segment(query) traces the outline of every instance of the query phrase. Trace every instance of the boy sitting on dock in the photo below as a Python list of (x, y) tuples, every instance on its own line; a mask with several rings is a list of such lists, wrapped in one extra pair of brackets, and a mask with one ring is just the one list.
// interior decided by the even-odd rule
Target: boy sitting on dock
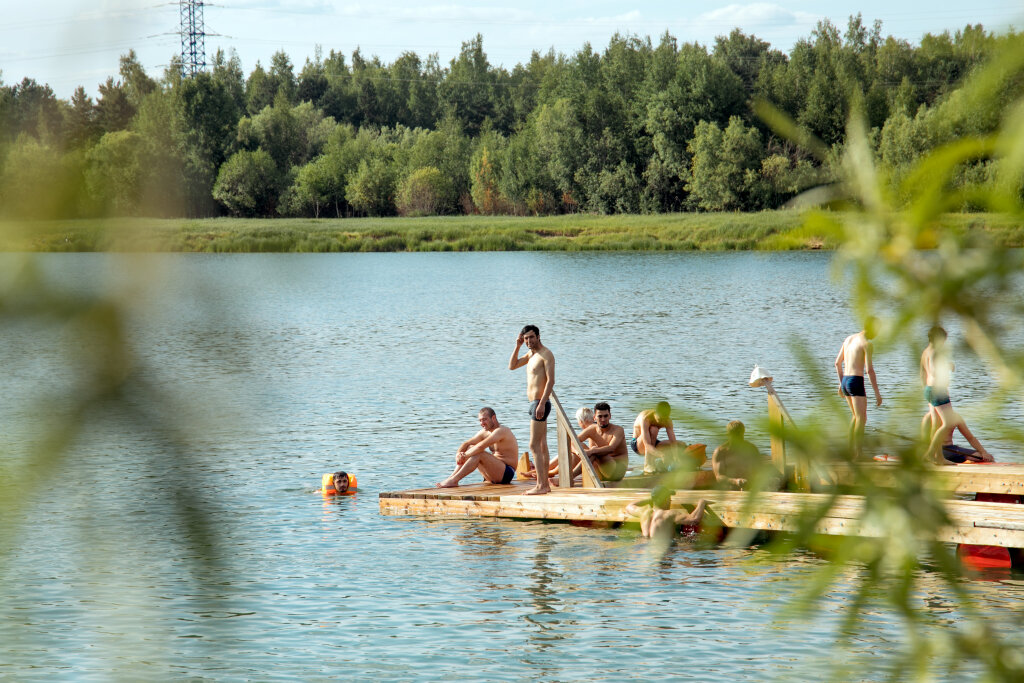
[(461, 444), (456, 454), (456, 468), (448, 478), (434, 485), (440, 488), (457, 487), (460, 480), (475, 470), (479, 470), (485, 481), (494, 484), (509, 484), (514, 478), (518, 461), (518, 442), (509, 427), (500, 424), (493, 409), (489, 407), (482, 407), (477, 415), (481, 429), (477, 434)]
[(624, 512), (631, 516), (640, 518), (642, 537), (655, 537), (670, 538), (675, 535), (679, 526), (695, 526), (701, 523), (707, 503), (701, 498), (691, 513), (681, 509), (670, 509), (671, 498), (674, 493), (672, 489), (662, 486), (656, 486), (651, 491), (650, 497), (629, 504), (624, 508)]
[[(629, 445), (636, 454), (644, 456), (644, 472), (668, 471), (668, 461), (672, 459), (665, 457), (676, 447), (685, 448), (686, 444), (676, 440), (673, 423), (671, 419), (671, 408), (669, 402), (661, 401), (652, 409), (641, 411), (635, 419), (633, 429), (633, 437)], [(657, 439), (662, 428), (666, 430), (666, 440)]]

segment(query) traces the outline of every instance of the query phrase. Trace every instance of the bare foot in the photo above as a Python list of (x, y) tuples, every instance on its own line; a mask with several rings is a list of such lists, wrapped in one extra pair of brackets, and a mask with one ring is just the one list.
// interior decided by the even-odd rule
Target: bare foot
[(526, 491), (525, 491), (523, 495), (540, 495), (550, 493), (550, 484), (543, 487), (541, 487), (539, 483), (538, 485)]
[(457, 481), (453, 482), (449, 479), (443, 480), (445, 481), (435, 483), (434, 486), (438, 488), (447, 488), (458, 487), (459, 485)]

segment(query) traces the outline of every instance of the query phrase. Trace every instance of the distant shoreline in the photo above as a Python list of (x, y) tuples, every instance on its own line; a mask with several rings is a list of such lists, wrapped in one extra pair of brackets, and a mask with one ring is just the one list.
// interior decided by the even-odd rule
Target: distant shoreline
[[(608, 216), (585, 214), (532, 217), (500, 216), (452, 216), (413, 218), (242, 219), (238, 218), (182, 219), (129, 218), (38, 221), (0, 221), (0, 251), (67, 252), (91, 251), (257, 253), (468, 251), (664, 251), (835, 250), (842, 236), (804, 223), (804, 212), (781, 210), (750, 213), (686, 213)], [(953, 229), (967, 231), (1005, 247), (1024, 247), (1024, 225), (1006, 216), (988, 213), (946, 215), (943, 223)]]

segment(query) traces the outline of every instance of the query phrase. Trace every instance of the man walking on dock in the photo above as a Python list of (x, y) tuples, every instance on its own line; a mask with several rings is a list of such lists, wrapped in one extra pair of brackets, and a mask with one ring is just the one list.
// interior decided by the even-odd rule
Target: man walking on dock
[(872, 360), (873, 347), (871, 341), (876, 336), (877, 320), (873, 317), (867, 317), (864, 330), (846, 338), (835, 360), (835, 365), (839, 380), (839, 395), (844, 396), (853, 415), (850, 430), (850, 441), (853, 459), (861, 458), (866, 420), (866, 411), (867, 401), (864, 380), (865, 370), (868, 375), (875, 394), (877, 407), (882, 405), (882, 398), (878, 386)]
[[(548, 478), (549, 458), (546, 421), (551, 409), (550, 397), (555, 381), (555, 361), (552, 352), (540, 342), (539, 327), (527, 324), (517, 336), (516, 345), (509, 362), (509, 369), (514, 370), (526, 365), (527, 371), (527, 396), (530, 401), (530, 451), (534, 459), (537, 475), (537, 484), (524, 493), (528, 495), (545, 494), (551, 491)], [(524, 343), (529, 351), (523, 356), (518, 356)]]

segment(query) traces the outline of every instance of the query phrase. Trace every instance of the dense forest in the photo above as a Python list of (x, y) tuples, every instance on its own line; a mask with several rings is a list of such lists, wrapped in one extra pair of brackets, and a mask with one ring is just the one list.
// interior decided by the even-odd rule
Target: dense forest
[[(868, 28), (858, 14), (843, 31), (826, 20), (787, 54), (738, 29), (715, 39), (713, 47), (679, 42), (666, 32), (658, 41), (616, 34), (600, 54), (588, 44), (572, 55), (536, 52), (510, 70), (490, 65), (479, 34), (446, 66), (408, 51), (388, 65), (359, 53), (317, 52), (297, 71), (284, 51), (245, 75), (238, 56), (217, 51), (207, 72), (182, 79), (179, 62), (171, 63), (159, 81), (148, 76), (132, 51), (121, 58), (119, 76), (100, 84), (95, 102), (80, 86), (68, 102), (32, 79), (0, 87), (0, 209), (6, 216), (47, 218), (110, 215), (181, 216), (303, 216), (602, 213), (776, 209), (807, 188), (834, 180), (850, 112), (863, 111), (878, 161), (895, 189), (921, 152), (959, 137), (994, 130), (1003, 112), (998, 101), (979, 109), (958, 99), (957, 84), (1007, 40), (976, 26), (922, 38), (919, 45), (883, 34), (879, 22)], [(754, 112), (754, 101), (771, 103), (832, 150), (817, 159), (776, 134)], [(981, 160), (961, 171), (961, 182), (985, 181), (995, 161)], [(1017, 93), (1023, 86), (1018, 80), (1006, 86)]]

